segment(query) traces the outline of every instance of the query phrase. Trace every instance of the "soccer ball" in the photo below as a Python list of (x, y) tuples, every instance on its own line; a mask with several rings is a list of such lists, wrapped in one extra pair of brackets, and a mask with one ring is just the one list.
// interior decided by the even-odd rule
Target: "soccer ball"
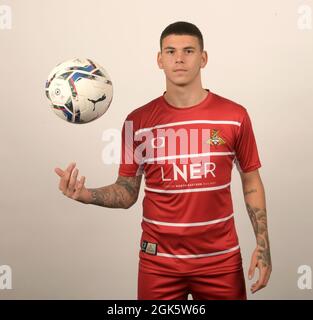
[(51, 71), (46, 82), (45, 92), (48, 99), (50, 100), (53, 111), (61, 118), (69, 122), (78, 124), (90, 122), (98, 118), (104, 114), (110, 106), (113, 96), (113, 86), (109, 76), (105, 69), (95, 62), (89, 59), (81, 59), (75, 58), (59, 64)]

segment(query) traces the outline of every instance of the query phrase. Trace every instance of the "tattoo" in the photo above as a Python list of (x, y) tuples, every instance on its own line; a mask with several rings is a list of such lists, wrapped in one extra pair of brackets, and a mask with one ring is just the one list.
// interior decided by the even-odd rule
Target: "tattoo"
[(271, 260), (269, 243), (267, 227), (267, 220), (266, 209), (261, 209), (256, 207), (252, 207), (246, 202), (246, 207), (252, 224), (257, 241), (258, 249), (258, 254), (257, 258), (260, 260), (264, 267), (271, 266)]
[(138, 197), (142, 175), (138, 175), (140, 176), (128, 177), (119, 176), (117, 180), (114, 184), (107, 186), (99, 188), (93, 189), (87, 189), (91, 192), (92, 198), (92, 204), (112, 208), (128, 208), (135, 203)]
[(247, 205), (246, 203), (247, 210), (253, 227), (255, 235), (257, 236), (258, 232), (258, 225), (256, 215), (253, 210), (248, 203)]
[(250, 189), (252, 190), (246, 191), (244, 192), (244, 196), (251, 193), (256, 192), (258, 191), (255, 189)]
[(129, 193), (132, 197), (137, 197), (140, 185), (142, 175), (134, 177), (127, 177), (119, 176), (116, 182), (116, 184), (121, 186), (125, 188)]

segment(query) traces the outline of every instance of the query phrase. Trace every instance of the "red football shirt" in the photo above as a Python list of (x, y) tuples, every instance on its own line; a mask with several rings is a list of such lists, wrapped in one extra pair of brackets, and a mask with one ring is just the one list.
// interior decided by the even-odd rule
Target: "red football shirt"
[(127, 116), (123, 126), (121, 160), (118, 175), (125, 176), (145, 175), (145, 196), (143, 202), (142, 232), (139, 255), (141, 268), (148, 271), (169, 274), (201, 275), (235, 271), (242, 267), (242, 261), (238, 239), (235, 227), (234, 216), (231, 194), (231, 172), (235, 163), (239, 171), (246, 172), (258, 169), (261, 165), (250, 119), (245, 107), (211, 92), (207, 89), (208, 93), (205, 99), (197, 105), (181, 108), (170, 105), (163, 95), (136, 109)]

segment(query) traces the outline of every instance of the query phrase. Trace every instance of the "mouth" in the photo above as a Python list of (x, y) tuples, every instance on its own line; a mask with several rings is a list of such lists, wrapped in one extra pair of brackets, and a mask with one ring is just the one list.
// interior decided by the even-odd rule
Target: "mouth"
[(188, 70), (180, 69), (176, 69), (178, 70), (174, 70), (174, 72), (186, 72)]

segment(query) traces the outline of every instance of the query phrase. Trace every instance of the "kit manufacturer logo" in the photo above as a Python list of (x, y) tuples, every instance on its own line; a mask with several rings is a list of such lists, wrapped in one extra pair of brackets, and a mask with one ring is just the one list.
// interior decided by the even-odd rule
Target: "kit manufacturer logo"
[(144, 240), (142, 243), (141, 250), (146, 253), (153, 255), (156, 255), (157, 253), (157, 243), (151, 243), (147, 241)]

